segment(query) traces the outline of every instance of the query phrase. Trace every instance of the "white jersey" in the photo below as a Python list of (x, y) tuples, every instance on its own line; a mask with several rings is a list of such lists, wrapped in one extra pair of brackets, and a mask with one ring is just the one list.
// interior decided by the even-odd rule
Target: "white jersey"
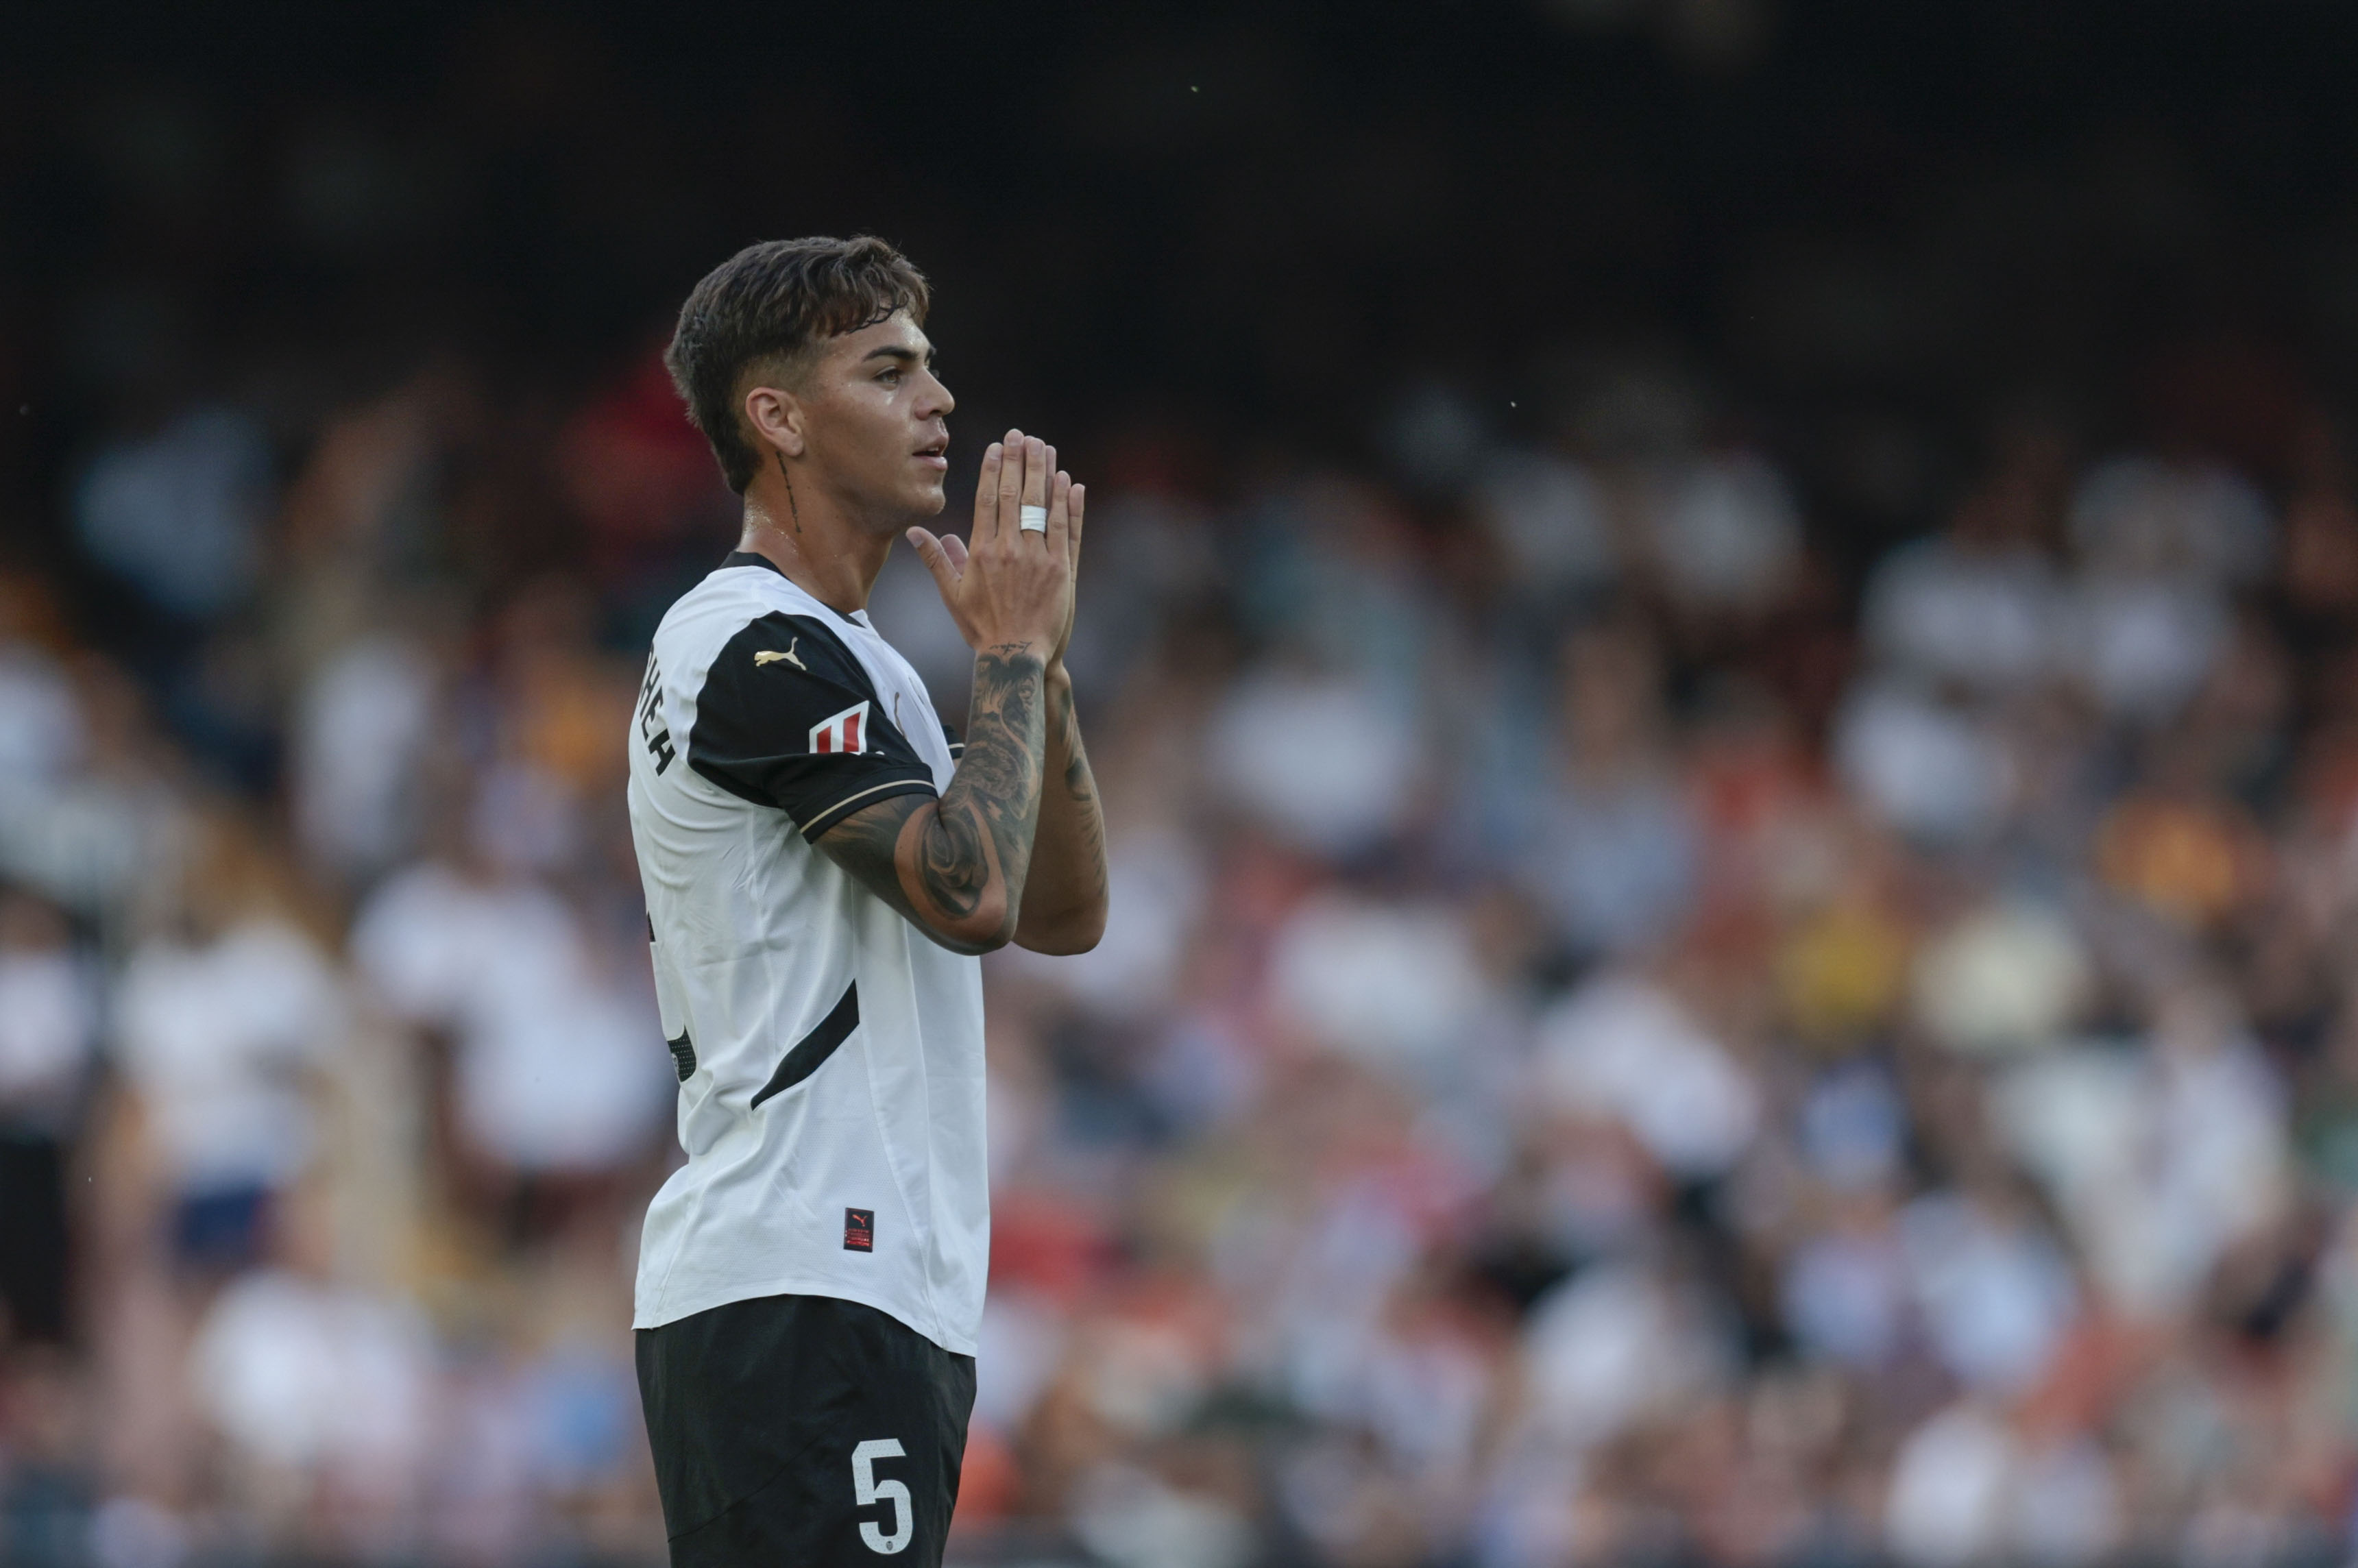
[(633, 1325), (651, 1328), (730, 1302), (787, 1292), (838, 1297), (879, 1308), (952, 1353), (975, 1353), (989, 1252), (982, 998), (979, 960), (943, 949), (817, 850), (812, 841), (853, 811), (898, 793), (939, 794), (955, 769), (954, 750), (917, 675), (866, 620), (828, 610), (762, 556), (739, 552), (674, 605), (658, 627), (634, 718), (627, 800), (647, 904), (658, 1004), (681, 1080), (677, 1129), (688, 1159), (653, 1199), (643, 1235)]

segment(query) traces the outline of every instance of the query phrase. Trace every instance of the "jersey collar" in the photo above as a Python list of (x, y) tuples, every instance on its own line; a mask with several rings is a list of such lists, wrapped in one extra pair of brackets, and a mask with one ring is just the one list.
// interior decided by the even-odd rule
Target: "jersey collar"
[(724, 568), (757, 567), (763, 568), (783, 577), (786, 576), (781, 568), (767, 557), (756, 552), (740, 550), (730, 553), (722, 564)]
[[(730, 552), (722, 564), (723, 568), (755, 567), (765, 568), (792, 583), (791, 579), (773, 560), (757, 552), (739, 550)], [(808, 599), (829, 615), (864, 629), (871, 629), (864, 611), (854, 612), (848, 616), (838, 612), (795, 585)]]

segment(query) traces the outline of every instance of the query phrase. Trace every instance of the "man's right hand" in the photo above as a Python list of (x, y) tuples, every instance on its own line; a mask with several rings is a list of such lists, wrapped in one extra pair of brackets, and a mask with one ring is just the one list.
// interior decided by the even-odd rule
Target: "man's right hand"
[[(976, 652), (974, 687), (964, 752), (951, 783), (937, 799), (901, 794), (846, 816), (816, 841), (821, 851), (940, 944), (959, 952), (984, 952), (1006, 944), (1018, 927), (1037, 827), (1044, 762), (1045, 672), (1061, 653), (1073, 619), (1073, 485), (1055, 469), (1054, 449), (1012, 430), (984, 455), (970, 546), (914, 527), (908, 533), (966, 641)], [(1019, 508), (1027, 503), (1046, 507), (1045, 533), (1022, 531)]]
[[(1071, 623), (1073, 606), (1071, 481), (1055, 469), (1055, 449), (1011, 429), (1003, 442), (993, 443), (984, 455), (977, 489), (970, 544), (912, 527), (907, 535), (932, 576), (962, 636), (978, 653), (1030, 654), (1046, 663), (1058, 652)], [(1021, 530), (1019, 511), (1023, 504), (1045, 506), (1048, 519), (1045, 534)]]

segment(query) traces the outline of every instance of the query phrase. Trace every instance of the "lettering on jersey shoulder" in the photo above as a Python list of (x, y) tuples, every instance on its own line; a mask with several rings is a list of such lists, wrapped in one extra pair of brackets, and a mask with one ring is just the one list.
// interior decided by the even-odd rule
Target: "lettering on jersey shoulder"
[(856, 754), (861, 751), (866, 738), (866, 724), (871, 704), (865, 700), (811, 727), (808, 742), (812, 754)]
[(873, 1252), (874, 1215), (872, 1210), (847, 1207), (845, 1214), (844, 1250)]
[(644, 744), (655, 760), (654, 769), (658, 776), (666, 770), (676, 756), (663, 707), (662, 679), (657, 660), (651, 654), (640, 694), (637, 713), (637, 726)]

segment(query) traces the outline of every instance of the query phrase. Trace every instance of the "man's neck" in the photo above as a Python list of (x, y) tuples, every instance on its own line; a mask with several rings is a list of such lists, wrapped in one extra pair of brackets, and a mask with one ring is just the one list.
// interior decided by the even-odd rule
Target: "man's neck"
[(846, 615), (863, 608), (892, 546), (892, 533), (874, 534), (860, 527), (841, 504), (812, 482), (793, 483), (773, 468), (747, 489), (739, 549), (762, 555), (777, 566), (787, 578), (830, 609)]

